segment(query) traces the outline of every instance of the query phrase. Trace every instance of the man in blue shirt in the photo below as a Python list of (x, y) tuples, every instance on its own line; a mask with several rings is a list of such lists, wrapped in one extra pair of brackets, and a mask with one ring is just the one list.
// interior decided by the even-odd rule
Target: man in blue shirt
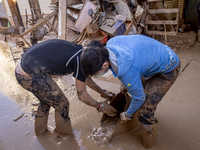
[[(113, 37), (107, 42), (106, 47), (101, 46), (100, 47), (98, 43), (97, 46), (87, 46), (83, 48), (83, 52), (81, 55), (81, 64), (84, 76), (95, 76), (97, 77), (106, 73), (110, 68), (112, 71), (114, 76), (118, 78), (122, 83), (128, 91), (132, 98), (131, 103), (127, 111), (120, 114), (121, 123), (125, 123), (130, 120), (131, 120), (133, 115), (139, 110), (139, 120), (143, 125), (145, 131), (144, 133), (149, 135), (143, 137), (154, 137), (156, 140), (156, 132), (157, 120), (154, 116), (155, 111), (158, 104), (174, 82), (178, 76), (180, 68), (180, 61), (177, 55), (167, 46), (149, 37), (141, 35), (133, 35), (125, 36), (121, 36)], [(146, 147), (152, 147), (152, 142), (146, 143)], [(97, 41), (92, 41), (97, 43)]]

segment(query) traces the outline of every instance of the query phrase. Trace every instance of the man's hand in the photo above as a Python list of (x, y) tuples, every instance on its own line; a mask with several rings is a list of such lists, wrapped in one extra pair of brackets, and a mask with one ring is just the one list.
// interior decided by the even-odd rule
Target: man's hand
[(106, 90), (102, 90), (101, 95), (101, 97), (105, 98), (109, 98), (110, 100), (116, 95), (114, 93), (110, 92), (109, 92)]
[(123, 124), (128, 122), (133, 118), (131, 117), (127, 117), (128, 114), (126, 112), (122, 112), (121, 114), (120, 112), (120, 123)]
[(108, 97), (106, 100), (101, 103), (99, 103), (98, 109), (97, 107), (98, 112), (102, 112), (108, 115), (109, 116), (113, 117), (116, 116), (117, 110), (108, 104), (108, 99), (109, 101)]

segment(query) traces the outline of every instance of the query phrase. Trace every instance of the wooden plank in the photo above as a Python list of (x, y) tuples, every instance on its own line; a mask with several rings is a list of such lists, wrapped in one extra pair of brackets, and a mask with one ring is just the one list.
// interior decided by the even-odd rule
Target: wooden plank
[(132, 21), (133, 19), (134, 18), (129, 6), (126, 1), (127, 0), (114, 0), (118, 2), (119, 3), (114, 3), (114, 5), (118, 13), (118, 15), (121, 15), (126, 16), (128, 21)]
[(59, 8), (58, 23), (58, 38), (64, 40), (66, 40), (66, 28), (67, 12), (67, 0), (59, 0)]
[(19, 40), (15, 37), (11, 37), (10, 35), (6, 35), (5, 38), (6, 38), (6, 42), (11, 45), (15, 47), (17, 46), (17, 41)]
[(157, 31), (146, 31), (146, 34), (157, 35), (163, 35), (176, 36), (178, 34), (175, 32), (171, 32)]
[(158, 2), (169, 1), (173, 1), (171, 0), (147, 0), (147, 2)]
[[(146, 15), (145, 23), (146, 22), (149, 20), (149, 13), (148, 15), (147, 11), (145, 11)], [(146, 10), (149, 10), (149, 3), (146, 3)], [(145, 30), (148, 31), (148, 24), (145, 25)]]
[(74, 27), (75, 23), (75, 21), (74, 23), (71, 19), (67, 18), (67, 28), (68, 28), (74, 31), (79, 33), (79, 31)]
[(127, 35), (133, 25), (133, 21), (132, 21), (127, 28), (124, 34), (125, 35)]
[(179, 9), (178, 7), (179, 12), (177, 14), (177, 18), (176, 19), (178, 23), (177, 24), (177, 28), (176, 33), (178, 33), (179, 20), (180, 14), (180, 9), (182, 1), (183, 0), (180, 0), (179, 5)]
[(148, 24), (171, 24), (176, 25), (178, 23), (175, 19), (175, 21), (169, 20), (149, 20), (145, 23)]
[(7, 0), (10, 10), (10, 12), (11, 12), (14, 23), (14, 27), (15, 27), (17, 34), (18, 32), (19, 26), (22, 26), (21, 21), (21, 17), (17, 8), (17, 1), (9, 0)]
[(5, 35), (1, 34), (0, 35), (0, 40), (5, 41), (6, 39)]
[(31, 47), (31, 44), (23, 37), (21, 37), (24, 42), (30, 47)]
[(177, 8), (173, 9), (151, 9), (147, 11), (150, 13), (178, 13), (179, 11), (179, 9), (175, 9)]
[(24, 32), (20, 35), (18, 36), (22, 37), (35, 29), (39, 26), (45, 23), (50, 19), (56, 14), (57, 14), (57, 11), (55, 11), (53, 12), (40, 21), (38, 22), (34, 25), (28, 30)]
[(77, 21), (76, 19), (75, 25), (74, 25), (76, 29), (78, 29), (79, 32), (83, 32), (83, 30), (87, 27), (85, 26), (89, 25), (92, 20), (91, 16), (88, 15), (88, 10), (91, 9), (93, 10), (93, 13), (96, 13), (98, 9), (98, 6), (94, 4), (90, 1), (86, 1), (86, 2), (83, 7), (79, 15)]
[(47, 22), (51, 27), (56, 34), (58, 35), (58, 32), (57, 31), (50, 22), (48, 19)]

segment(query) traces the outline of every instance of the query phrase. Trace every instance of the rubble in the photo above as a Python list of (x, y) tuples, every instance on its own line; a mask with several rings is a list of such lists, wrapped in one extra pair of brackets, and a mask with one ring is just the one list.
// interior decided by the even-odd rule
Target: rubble
[[(164, 44), (170, 45), (170, 40), (166, 37), (171, 36), (177, 36), (178, 32), (185, 33), (187, 24), (184, 24), (183, 15), (183, 10), (185, 4), (183, 0), (176, 1), (172, 0), (170, 2), (162, 0), (159, 1), (155, 0), (148, 1), (144, 0), (141, 1), (133, 0), (72, 0), (65, 2), (61, 0), (51, 0), (51, 2), (48, 6), (52, 12), (44, 16), (43, 10), (40, 8), (40, 4), (29, 0), (29, 7), (33, 10), (38, 10), (36, 11), (31, 11), (31, 18), (27, 15), (27, 11), (25, 8), (26, 14), (26, 26), (19, 26), (16, 30), (16, 26), (4, 27), (0, 27), (0, 30), (5, 31), (0, 35), (0, 39), (9, 42), (11, 40), (15, 47), (22, 47), (22, 53), (31, 46), (41, 41), (44, 41), (50, 39), (58, 38), (70, 41), (83, 46), (87, 45), (92, 40), (98, 40), (105, 45), (108, 40), (114, 36), (140, 34), (146, 35), (155, 38), (156, 35), (161, 35), (165, 38)], [(61, 14), (59, 4), (61, 1), (64, 6), (66, 3), (66, 22), (63, 22)]]

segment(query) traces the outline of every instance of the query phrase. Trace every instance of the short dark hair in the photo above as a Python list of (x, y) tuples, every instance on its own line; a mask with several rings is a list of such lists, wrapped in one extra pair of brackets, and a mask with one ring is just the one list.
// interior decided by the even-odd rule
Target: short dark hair
[(83, 48), (83, 51), (81, 55), (81, 68), (83, 73), (86, 77), (91, 76), (98, 72), (100, 69), (101, 71), (101, 66), (102, 66), (104, 62), (109, 60), (109, 54), (108, 52), (100, 42), (96, 40), (93, 40), (87, 45)]

